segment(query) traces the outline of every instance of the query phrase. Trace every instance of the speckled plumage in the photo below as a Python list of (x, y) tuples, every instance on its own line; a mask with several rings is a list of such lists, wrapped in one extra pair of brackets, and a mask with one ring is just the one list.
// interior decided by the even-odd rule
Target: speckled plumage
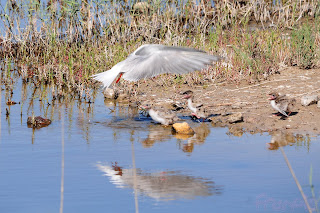
[(140, 107), (148, 111), (148, 113), (153, 120), (162, 124), (163, 125), (170, 125), (174, 123), (179, 120), (179, 119), (175, 113), (170, 110), (165, 109), (161, 108), (156, 108), (149, 105), (145, 105)]
[(273, 92), (269, 93), (270, 97), (269, 99), (272, 107), (283, 115), (288, 117), (287, 111), (290, 114), (292, 112), (294, 105), (296, 101), (295, 99), (290, 99), (284, 95), (280, 95), (280, 94), (276, 92)]
[(194, 100), (193, 92), (190, 90), (188, 90), (182, 93), (184, 95), (184, 99), (187, 99), (188, 108), (193, 112), (193, 116), (194, 115), (198, 118), (207, 118), (208, 116), (207, 114), (203, 103), (195, 103)]

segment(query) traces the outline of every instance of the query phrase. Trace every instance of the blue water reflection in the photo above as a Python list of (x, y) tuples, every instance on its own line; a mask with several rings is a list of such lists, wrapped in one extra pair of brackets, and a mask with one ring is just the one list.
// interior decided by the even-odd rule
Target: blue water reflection
[[(14, 93), (3, 90), (1, 98), (0, 184), (0, 212), (59, 212), (62, 200), (64, 212), (86, 212), (90, 211), (121, 212), (186, 212), (206, 211), (235, 212), (305, 212), (305, 205), (285, 162), (283, 156), (278, 148), (283, 147), (312, 207), (315, 207), (309, 183), (310, 165), (314, 165), (312, 177), (316, 196), (319, 196), (319, 170), (316, 166), (319, 161), (319, 139), (315, 137), (300, 136), (299, 138), (278, 133), (273, 135), (263, 134), (250, 135), (246, 133), (237, 134), (224, 128), (213, 128), (210, 123), (196, 123), (186, 119), (198, 134), (190, 137), (174, 134), (171, 129), (154, 123), (148, 118), (141, 116), (136, 108), (112, 102), (104, 102), (102, 94), (98, 93), (92, 104), (75, 100), (52, 104), (51, 95), (39, 102), (41, 90), (32, 93), (32, 86), (23, 87), (19, 80), (14, 86)], [(52, 119), (52, 125), (39, 129), (27, 128), (26, 120), (32, 113)], [(8, 97), (21, 104), (7, 106)], [(5, 116), (6, 108), (10, 111), (10, 116)]]

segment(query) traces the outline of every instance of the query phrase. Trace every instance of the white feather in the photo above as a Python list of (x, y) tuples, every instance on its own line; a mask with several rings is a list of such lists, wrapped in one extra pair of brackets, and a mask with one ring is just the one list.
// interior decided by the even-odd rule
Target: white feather
[(155, 121), (156, 121), (164, 125), (168, 125), (165, 119), (159, 116), (158, 113), (159, 112), (154, 111), (156, 110), (150, 109), (149, 112), (150, 117)]
[(279, 108), (280, 107), (276, 104), (275, 100), (271, 100), (270, 102), (272, 107), (279, 112), (284, 115), (288, 117), (287, 113)]
[(123, 72), (123, 79), (131, 81), (136, 81), (153, 77), (165, 73), (184, 74), (193, 71), (203, 69), (214, 61), (218, 61), (222, 59), (220, 56), (213, 56), (199, 50), (188, 48), (168, 46), (156, 44), (147, 44), (141, 46), (131, 54), (123, 61), (118, 63), (111, 69), (102, 73), (93, 76), (94, 79), (102, 82), (105, 87), (109, 87), (119, 74)]
[(189, 98), (188, 101), (188, 106), (190, 110), (194, 113), (197, 113), (197, 108), (193, 107), (193, 104), (191, 98)]

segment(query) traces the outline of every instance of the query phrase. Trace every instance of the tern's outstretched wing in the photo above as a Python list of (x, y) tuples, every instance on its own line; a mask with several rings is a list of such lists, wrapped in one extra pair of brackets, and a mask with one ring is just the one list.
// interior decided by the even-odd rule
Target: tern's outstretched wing
[(144, 45), (139, 48), (127, 58), (124, 62), (121, 72), (124, 72), (123, 79), (131, 81), (136, 81), (142, 79), (150, 78), (164, 73), (183, 74), (196, 70), (200, 70), (210, 64), (214, 61), (218, 61), (222, 59), (220, 56), (216, 56), (210, 55), (202, 51), (188, 48), (167, 46), (161, 45), (151, 44), (149, 45)]

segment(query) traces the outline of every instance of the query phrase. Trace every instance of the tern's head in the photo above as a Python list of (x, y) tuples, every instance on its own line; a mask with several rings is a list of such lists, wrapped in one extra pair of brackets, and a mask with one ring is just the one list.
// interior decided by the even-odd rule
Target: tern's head
[(279, 93), (275, 92), (271, 92), (267, 95), (269, 95), (269, 100), (275, 100), (279, 97)]
[(193, 92), (190, 90), (188, 90), (184, 92), (181, 94), (185, 96), (182, 98), (187, 99), (188, 99), (192, 97), (193, 96)]
[(139, 109), (144, 110), (146, 111), (151, 109), (152, 107), (152, 103), (146, 102), (147, 103), (142, 103), (139, 107)]

